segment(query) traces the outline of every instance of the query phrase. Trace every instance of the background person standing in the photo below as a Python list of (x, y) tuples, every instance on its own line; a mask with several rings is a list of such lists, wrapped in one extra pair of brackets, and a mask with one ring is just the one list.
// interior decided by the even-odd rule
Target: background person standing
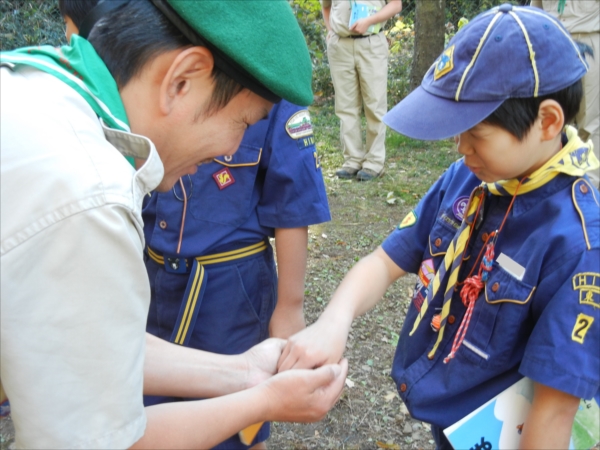
[[(384, 22), (402, 10), (402, 0), (370, 0), (358, 2), (354, 0), (321, 0), (324, 21), (328, 31), (327, 42), (327, 51), (335, 94), (335, 111), (340, 121), (340, 136), (344, 160), (342, 168), (335, 173), (338, 177), (347, 179), (355, 177), (363, 182), (382, 175), (385, 159), (385, 138), (386, 128), (382, 121), (382, 117), (387, 111), (388, 44), (382, 29)], [(376, 8), (376, 12), (349, 25), (353, 7)], [(363, 145), (361, 133), (361, 108), (363, 106), (367, 124), (366, 135), (366, 145)]]

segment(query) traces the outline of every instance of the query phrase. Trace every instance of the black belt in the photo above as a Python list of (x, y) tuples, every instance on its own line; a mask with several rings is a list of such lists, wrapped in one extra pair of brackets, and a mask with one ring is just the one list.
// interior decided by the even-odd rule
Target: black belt
[(380, 33), (375, 33), (377, 34), (358, 35), (349, 35), (348, 37), (353, 39), (357, 39), (366, 38)]

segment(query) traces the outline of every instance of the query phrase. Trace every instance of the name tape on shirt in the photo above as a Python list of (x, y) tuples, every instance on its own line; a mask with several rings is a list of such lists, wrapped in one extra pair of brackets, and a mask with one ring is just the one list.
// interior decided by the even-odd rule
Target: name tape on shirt
[(584, 272), (575, 275), (572, 280), (574, 290), (579, 292), (579, 303), (588, 305), (593, 307), (600, 308), (600, 273)]
[(498, 265), (517, 279), (517, 280), (522, 281), (523, 277), (525, 273), (525, 268), (515, 261), (503, 253), (500, 253), (496, 261), (497, 261)]

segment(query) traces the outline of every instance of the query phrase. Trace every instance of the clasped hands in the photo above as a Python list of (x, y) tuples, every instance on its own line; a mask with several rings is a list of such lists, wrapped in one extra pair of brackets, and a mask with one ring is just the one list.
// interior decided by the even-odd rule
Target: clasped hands
[(247, 368), (246, 386), (262, 388), (270, 403), (273, 416), (267, 420), (303, 422), (312, 422), (321, 420), (334, 405), (340, 397), (347, 374), (348, 364), (347, 359), (341, 359), (346, 340), (336, 342), (322, 337), (325, 324), (317, 322), (293, 336), (287, 341), (276, 338), (269, 339), (255, 346), (243, 354)]

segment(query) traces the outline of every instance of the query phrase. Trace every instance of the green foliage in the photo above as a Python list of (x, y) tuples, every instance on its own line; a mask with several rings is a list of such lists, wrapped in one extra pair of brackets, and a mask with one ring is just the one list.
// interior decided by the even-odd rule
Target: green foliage
[(0, 0), (0, 50), (10, 50), (18, 47), (47, 44), (55, 46), (65, 44), (65, 38), (63, 24), (58, 7), (58, 2), (49, 0), (26, 1), (20, 0)]

